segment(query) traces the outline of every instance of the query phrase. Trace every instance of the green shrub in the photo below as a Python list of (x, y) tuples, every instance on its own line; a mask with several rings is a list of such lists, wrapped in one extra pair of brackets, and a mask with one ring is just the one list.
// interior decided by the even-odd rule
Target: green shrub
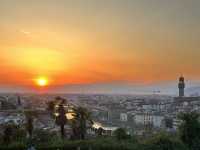
[(158, 135), (154, 137), (148, 141), (143, 145), (143, 149), (146, 150), (185, 150), (187, 149), (184, 145), (180, 140), (173, 137), (168, 136), (170, 135), (165, 134), (161, 134), (159, 135)]

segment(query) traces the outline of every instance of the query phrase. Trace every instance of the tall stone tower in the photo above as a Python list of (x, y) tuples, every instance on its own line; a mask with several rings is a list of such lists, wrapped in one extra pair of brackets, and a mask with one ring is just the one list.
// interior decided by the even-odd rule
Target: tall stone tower
[(179, 97), (184, 97), (184, 90), (185, 86), (184, 77), (182, 75), (179, 79), (178, 87), (179, 89)]

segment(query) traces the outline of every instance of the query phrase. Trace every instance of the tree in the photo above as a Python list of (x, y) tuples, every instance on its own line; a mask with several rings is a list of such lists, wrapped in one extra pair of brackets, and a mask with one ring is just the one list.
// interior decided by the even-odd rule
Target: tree
[(3, 135), (3, 139), (4, 143), (8, 143), (7, 144), (11, 142), (13, 134), (13, 129), (11, 125), (5, 125)]
[(52, 116), (55, 110), (55, 105), (56, 105), (55, 101), (51, 101), (47, 102), (47, 111), (49, 111), (51, 116)]
[(3, 136), (2, 135), (4, 143), (8, 144), (9, 143), (12, 141), (19, 141), (25, 138), (26, 133), (25, 130), (18, 125), (17, 125), (12, 122), (9, 123), (4, 125)]
[(104, 131), (105, 130), (101, 127), (97, 129), (97, 132), (98, 136), (102, 136)]
[(194, 112), (189, 112), (191, 113), (183, 113), (179, 115), (179, 118), (182, 122), (179, 128), (180, 137), (183, 142), (183, 143), (187, 145), (189, 149), (195, 150), (199, 150), (200, 148), (200, 129), (199, 114), (198, 114)]
[(36, 143), (47, 143), (52, 140), (55, 136), (56, 134), (53, 133), (46, 130), (40, 129), (36, 129), (34, 132), (34, 140), (33, 138), (35, 144)]
[(37, 113), (33, 111), (26, 111), (25, 113), (26, 121), (25, 126), (30, 139), (32, 139), (33, 132), (34, 128), (34, 124), (32, 123), (34, 123), (34, 119), (37, 115)]
[(118, 141), (119, 140), (123, 140), (128, 138), (129, 136), (128, 134), (127, 136), (126, 130), (122, 128), (119, 128), (115, 130), (114, 133), (114, 134)]
[(64, 139), (65, 135), (65, 131), (64, 127), (66, 124), (67, 123), (66, 112), (64, 108), (64, 105), (62, 104), (60, 104), (58, 110), (58, 116), (56, 118), (56, 124), (59, 125), (61, 130), (60, 129), (62, 139)]
[(91, 118), (91, 114), (86, 108), (80, 107), (76, 107), (78, 108), (73, 108), (74, 113), (74, 117), (72, 121), (72, 128), (73, 134), (75, 138), (82, 139), (82, 140), (86, 138), (85, 137), (88, 127), (91, 127), (93, 123), (93, 122)]
[(18, 141), (24, 140), (26, 137), (26, 130), (19, 125), (13, 125), (13, 140)]
[(173, 137), (170, 137), (169, 135), (161, 133), (162, 134), (159, 134), (155, 136), (149, 140), (145, 143), (144, 150), (185, 150), (187, 149), (182, 142), (177, 139)]
[(56, 102), (64, 105), (65, 103), (66, 105), (67, 101), (66, 99), (59, 96), (58, 95), (55, 99)]
[(166, 118), (164, 119), (165, 123), (165, 127), (172, 129), (173, 127), (173, 119), (171, 118)]

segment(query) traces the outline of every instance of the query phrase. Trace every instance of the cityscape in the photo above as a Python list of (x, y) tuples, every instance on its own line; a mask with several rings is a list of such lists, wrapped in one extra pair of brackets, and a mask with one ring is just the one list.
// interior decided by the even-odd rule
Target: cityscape
[(200, 0), (194, 0), (113, 0), (0, 0), (0, 114), (0, 150), (200, 150), (200, 78), (199, 61), (200, 53), (199, 49), (200, 29)]
[[(83, 107), (90, 110), (93, 123), (91, 127), (87, 129), (87, 133), (88, 138), (94, 137), (98, 137), (97, 131), (102, 128), (102, 135), (107, 136), (113, 136), (115, 131), (120, 128), (126, 129), (127, 134), (142, 137), (153, 135), (164, 131), (171, 134), (175, 134), (177, 131), (181, 121), (178, 117), (179, 113), (194, 112), (200, 113), (200, 96), (184, 96), (185, 84), (184, 78), (182, 75), (178, 81), (177, 85), (178, 93), (176, 97), (165, 95), (156, 94), (150, 95), (128, 95), (96, 94), (25, 94), (1, 94), (1, 106), (0, 112), (1, 116), (0, 121), (1, 130), (2, 132), (5, 124), (14, 124), (21, 127), (26, 121), (26, 116), (25, 112), (29, 110), (37, 112), (37, 117), (34, 121), (34, 128), (38, 130), (43, 130), (52, 133), (59, 132), (60, 128), (55, 124), (55, 120), (49, 113), (49, 104), (54, 101), (56, 102), (54, 112), (55, 118), (58, 114), (55, 108), (59, 106), (59, 101), (65, 100), (65, 105), (66, 110), (71, 110), (75, 107)], [(68, 137), (66, 138), (71, 139), (71, 129), (69, 124), (65, 124), (65, 133)], [(69, 120), (73, 119), (73, 111), (66, 111), (66, 118)]]

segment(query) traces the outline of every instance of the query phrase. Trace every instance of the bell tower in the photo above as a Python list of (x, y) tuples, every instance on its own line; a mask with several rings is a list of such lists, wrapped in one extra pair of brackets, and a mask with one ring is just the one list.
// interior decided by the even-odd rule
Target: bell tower
[(185, 86), (184, 77), (182, 75), (179, 79), (178, 87), (179, 89), (179, 97), (184, 97), (184, 90)]

